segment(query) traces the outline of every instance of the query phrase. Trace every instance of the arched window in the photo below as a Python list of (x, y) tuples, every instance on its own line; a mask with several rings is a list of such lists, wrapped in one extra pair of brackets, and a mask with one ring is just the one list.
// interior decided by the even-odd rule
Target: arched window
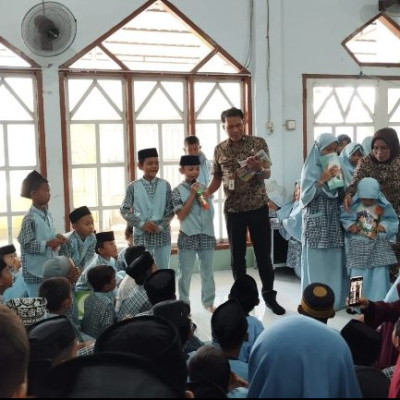
[[(185, 135), (197, 135), (200, 139), (202, 148), (210, 162), (213, 157), (214, 146), (226, 137), (221, 131), (220, 114), (222, 110), (234, 106), (243, 108), (250, 122), (250, 76), (248, 71), (235, 60), (169, 2), (164, 0), (151, 0), (71, 60), (62, 66), (60, 72), (62, 78), (65, 103), (65, 121), (63, 140), (66, 150), (65, 168), (66, 216), (70, 210), (85, 204), (93, 210), (99, 230), (114, 230), (118, 239), (122, 241), (125, 222), (120, 215), (119, 210), (128, 182), (139, 176), (136, 163), (137, 150), (148, 147), (157, 147), (160, 157), (160, 177), (167, 179), (174, 188), (182, 179), (178, 169), (179, 158), (183, 153), (183, 143)], [(215, 225), (217, 239), (226, 238), (222, 209), (223, 195), (221, 191), (215, 197), (216, 212)], [(172, 224), (174, 239), (178, 232), (178, 221), (174, 220)]]
[(29, 200), (20, 197), (20, 192), (22, 180), (31, 170), (36, 169), (46, 176), (46, 164), (43, 122), (43, 107), (41, 94), (42, 80), (41, 69), (38, 65), (8, 43), (0, 37), (0, 246), (15, 242), (19, 232), (22, 219), (31, 204)]

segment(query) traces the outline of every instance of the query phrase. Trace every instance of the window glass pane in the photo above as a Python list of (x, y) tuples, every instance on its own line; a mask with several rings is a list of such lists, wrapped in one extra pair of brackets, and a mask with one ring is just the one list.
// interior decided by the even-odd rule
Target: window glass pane
[(33, 81), (32, 77), (6, 77), (5, 80), (11, 87), (15, 91), (17, 95), (20, 99), (28, 108), (32, 113), (34, 110), (34, 104)]
[(96, 163), (96, 149), (95, 124), (71, 124), (70, 127), (71, 153), (71, 160), (72, 164), (87, 164)]
[(400, 105), (397, 105), (397, 109), (396, 107), (393, 111), (393, 113), (390, 118), (390, 122), (400, 122)]
[(241, 84), (238, 82), (220, 82), (219, 84), (226, 96), (229, 98), (230, 102), (240, 108), (241, 100)]
[(361, 65), (370, 63), (387, 64), (399, 64), (400, 58), (400, 49), (399, 26), (384, 15), (379, 16), (367, 25), (360, 28), (348, 37), (343, 44), (348, 51), (352, 54)]
[[(8, 150), (9, 166), (36, 166), (37, 162), (36, 153), (36, 137), (34, 125), (29, 124), (23, 125), (8, 125), (7, 129), (8, 135), (7, 134), (8, 142)], [(22, 142), (24, 146), (21, 146)]]
[(199, 72), (215, 72), (234, 73), (238, 72), (238, 70), (224, 58), (218, 53), (210, 59), (202, 68), (200, 68)]
[(178, 163), (175, 165), (167, 165), (163, 166), (162, 177), (170, 183), (172, 189), (173, 189), (184, 179), (182, 175), (181, 175), (179, 171), (179, 167)]
[(181, 155), (183, 155), (184, 128), (184, 124), (163, 124), (162, 127), (163, 152), (162, 159), (164, 161), (177, 160), (177, 165)]
[(348, 114), (346, 118), (346, 122), (348, 123), (357, 122), (372, 122), (372, 117), (368, 112), (358, 96), (356, 96), (351, 103), (350, 109)]
[(394, 111), (393, 109), (396, 105), (396, 108), (397, 110), (399, 105), (398, 105), (400, 98), (400, 88), (389, 88), (388, 91), (388, 113), (390, 114)]
[(357, 91), (364, 104), (367, 106), (370, 113), (374, 113), (375, 101), (375, 94), (376, 90), (375, 87), (359, 87), (358, 86)]
[(120, 213), (119, 208), (111, 210), (104, 210), (102, 214), (103, 227), (102, 228), (103, 231), (114, 231), (115, 241), (118, 247), (126, 247), (126, 244), (124, 232), (126, 227), (126, 221), (122, 217)]
[(0, 247), (4, 246), (9, 244), (8, 233), (8, 228), (7, 217), (0, 217)]
[(4, 171), (0, 171), (0, 213), (7, 212), (7, 200), (6, 202), (7, 197), (6, 196), (7, 192), (6, 179), (6, 175)]
[(182, 119), (182, 115), (181, 115), (179, 110), (176, 109), (169, 99), (161, 89), (157, 89), (143, 109), (135, 116), (139, 120), (167, 120)]
[(22, 67), (28, 67), (31, 65), (30, 64), (18, 55), (9, 49), (1, 43), (0, 44), (0, 64), (1, 66)]
[(33, 119), (32, 115), (28, 113), (24, 107), (20, 104), (14, 96), (4, 85), (0, 85), (0, 105), (1, 103), (0, 112), (0, 120), (10, 121), (11, 120), (15, 120), (19, 121), (23, 120), (30, 121)]
[(119, 70), (122, 68), (99, 48), (100, 47), (96, 47), (91, 50), (70, 66), (71, 68), (82, 69), (106, 69)]
[(97, 170), (93, 168), (76, 168), (72, 170), (72, 180), (71, 185), (73, 189), (73, 207), (77, 208), (83, 205), (85, 205), (89, 207), (94, 206), (98, 206), (98, 195), (97, 174)]
[(196, 123), (196, 135), (200, 141), (201, 149), (206, 156), (208, 160), (212, 161), (214, 155), (214, 151), (215, 147), (218, 143), (217, 128), (216, 124), (210, 123)]
[(328, 86), (315, 86), (313, 89), (313, 110), (315, 114), (319, 111), (327, 97), (332, 93), (332, 87)]
[(168, 93), (172, 98), (181, 111), (183, 111), (184, 107), (184, 103), (183, 98), (184, 94), (183, 89), (183, 82), (178, 82), (164, 81), (163, 80), (162, 85), (166, 90)]
[(212, 119), (216, 120), (220, 119), (221, 111), (230, 108), (234, 106), (234, 104), (227, 101), (226, 97), (223, 96), (220, 90), (216, 90), (198, 116), (198, 119)]
[[(12, 238), (13, 238), (15, 242), (17, 242), (17, 238), (20, 232), (21, 228), (22, 222), (24, 215), (20, 215), (16, 216), (13, 216), (12, 219)], [(19, 247), (20, 246), (16, 246), (17, 250)]]
[[(355, 91), (355, 87), (337, 87), (339, 88), (335, 88), (335, 90), (339, 99), (339, 102), (343, 110), (346, 110), (353, 95)], [(329, 90), (331, 90), (330, 87)], [(316, 98), (315, 101), (317, 100)]]
[(136, 124), (135, 129), (136, 127), (136, 133), (135, 137), (136, 141), (136, 147), (135, 160), (137, 157), (137, 152), (142, 149), (155, 147), (155, 148), (159, 149), (158, 132), (158, 125), (154, 124)]
[(102, 205), (104, 206), (121, 205), (125, 192), (125, 167), (108, 167), (106, 168), (101, 168), (102, 195)]
[(369, 136), (373, 136), (374, 132), (374, 126), (364, 126), (360, 127), (357, 127), (356, 132), (356, 142), (361, 144), (364, 139)]
[(72, 120), (116, 120), (121, 119), (121, 115), (117, 112), (99, 90), (96, 86), (90, 92), (78, 109), (72, 117)]
[(98, 83), (104, 90), (113, 102), (118, 108), (121, 112), (123, 109), (122, 84), (121, 80), (108, 80), (100, 79), (102, 80), (98, 80)]
[(71, 111), (82, 97), (89, 87), (94, 81), (93, 79), (77, 79), (69, 78), (68, 81), (68, 93), (69, 111)]
[(102, 124), (99, 126), (100, 134), (100, 159), (101, 163), (106, 163), (125, 162), (125, 153), (123, 125), (121, 124)]
[(135, 111), (137, 111), (141, 106), (143, 102), (157, 83), (156, 81), (134, 81), (133, 86)]
[(330, 96), (329, 100), (327, 102), (321, 110), (320, 114), (317, 116), (316, 121), (318, 123), (343, 123), (343, 117), (335, 97), (334, 96)]
[(0, 124), (0, 166), (4, 166), (5, 164), (5, 160), (4, 143), (4, 138), (3, 125)]
[(19, 171), (21, 170), (16, 170), (14, 171), (10, 171), (10, 198), (12, 199), (11, 204), (11, 211), (16, 212), (20, 211), (26, 212), (30, 207), (32, 203), (30, 199), (27, 199), (20, 196), (22, 182), (25, 178), (32, 170)]
[(197, 112), (200, 107), (201, 107), (206, 98), (214, 87), (216, 86), (216, 82), (195, 82), (195, 108)]

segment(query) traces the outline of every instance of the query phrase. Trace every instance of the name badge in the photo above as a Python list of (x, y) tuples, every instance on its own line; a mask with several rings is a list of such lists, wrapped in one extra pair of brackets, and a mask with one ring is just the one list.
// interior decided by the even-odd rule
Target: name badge
[(234, 190), (235, 188), (235, 180), (233, 179), (229, 179), (228, 182), (228, 189), (230, 190)]

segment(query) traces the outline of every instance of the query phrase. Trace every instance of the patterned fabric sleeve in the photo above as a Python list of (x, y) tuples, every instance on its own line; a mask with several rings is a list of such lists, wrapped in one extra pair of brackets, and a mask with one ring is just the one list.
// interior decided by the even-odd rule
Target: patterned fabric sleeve
[(355, 168), (352, 180), (346, 191), (346, 194), (348, 194), (352, 197), (353, 197), (357, 190), (357, 185), (359, 181), (365, 177), (371, 176), (370, 172), (369, 174), (369, 169), (367, 165), (367, 158), (365, 158), (360, 160), (356, 168)]
[(128, 185), (126, 190), (126, 194), (122, 204), (120, 207), (120, 211), (122, 216), (129, 224), (135, 228), (140, 228), (143, 226), (144, 222), (133, 213), (134, 195), (134, 187), (133, 182)]
[(222, 178), (222, 171), (221, 166), (218, 162), (219, 154), (218, 146), (216, 146), (214, 151), (214, 155), (211, 174), (218, 178)]
[(174, 209), (172, 199), (172, 192), (170, 184), (166, 181), (167, 186), (166, 197), (166, 206), (164, 216), (162, 220), (161, 225), (165, 228), (163, 229), (168, 229), (170, 222), (174, 216)]
[(23, 219), (22, 223), (21, 230), (18, 236), (18, 241), (25, 252), (33, 254), (44, 254), (46, 249), (46, 242), (40, 242), (35, 239), (35, 224), (32, 217), (29, 212)]
[(178, 188), (175, 188), (172, 192), (172, 197), (173, 209), (175, 213), (179, 212), (183, 207), (184, 205), (181, 198)]

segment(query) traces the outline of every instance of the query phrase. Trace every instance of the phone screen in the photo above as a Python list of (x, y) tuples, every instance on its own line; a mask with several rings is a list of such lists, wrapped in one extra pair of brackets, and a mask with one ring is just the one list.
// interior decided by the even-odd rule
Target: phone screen
[(362, 294), (363, 277), (361, 276), (351, 277), (350, 282), (349, 303), (350, 306), (356, 306), (360, 304), (360, 298)]

